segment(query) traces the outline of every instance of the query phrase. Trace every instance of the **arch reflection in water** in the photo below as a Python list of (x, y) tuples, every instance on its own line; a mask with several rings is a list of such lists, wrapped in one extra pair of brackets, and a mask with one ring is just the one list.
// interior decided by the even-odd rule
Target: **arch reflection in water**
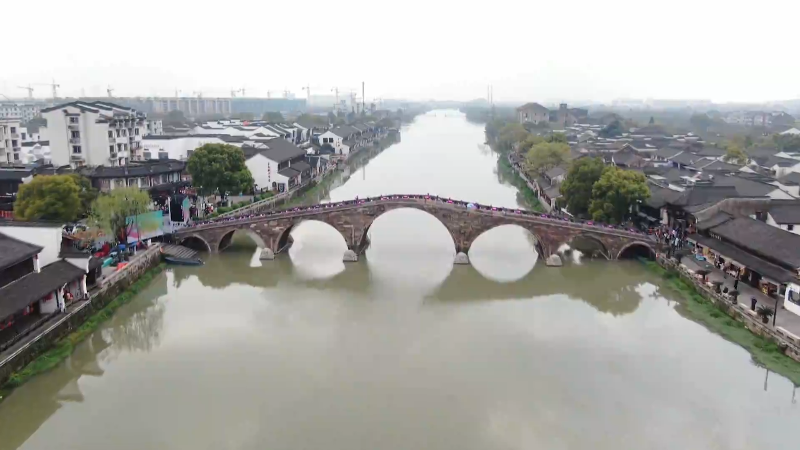
[[(512, 300), (562, 294), (572, 299), (586, 302), (599, 311), (617, 316), (633, 313), (638, 307), (642, 298), (642, 293), (636, 290), (643, 285), (650, 285), (658, 280), (642, 278), (642, 271), (632, 262), (623, 262), (612, 264), (588, 261), (584, 264), (560, 267), (550, 267), (545, 270), (533, 271), (517, 281), (504, 283), (487, 280), (473, 267), (465, 266), (453, 271), (437, 290), (428, 296), (428, 301), (442, 301), (447, 302), (493, 300)], [(647, 288), (644, 292), (652, 295), (651, 289)]]
[(377, 284), (391, 287), (388, 292), (405, 293), (412, 291), (425, 294), (431, 292), (443, 282), (453, 268), (453, 260), (455, 253), (455, 246), (451, 232), (435, 217), (421, 210), (401, 208), (384, 213), (374, 220), (365, 233), (365, 238), (369, 244), (365, 253), (369, 269)]
[(535, 267), (539, 253), (536, 249), (537, 245), (536, 237), (529, 231), (517, 225), (501, 225), (485, 232), (476, 238), (471, 247), (469, 253), (470, 262), (481, 275), (491, 280), (501, 282), (509, 282), (518, 280), (524, 277)]

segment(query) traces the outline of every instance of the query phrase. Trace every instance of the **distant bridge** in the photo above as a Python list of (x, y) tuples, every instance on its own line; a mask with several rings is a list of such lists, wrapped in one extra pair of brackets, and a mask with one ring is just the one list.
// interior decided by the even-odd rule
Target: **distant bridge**
[(529, 231), (536, 238), (536, 249), (542, 259), (547, 259), (563, 244), (570, 244), (577, 236), (588, 238), (598, 243), (604, 256), (609, 259), (617, 259), (628, 254), (655, 253), (657, 243), (652, 236), (628, 230), (597, 224), (569, 221), (523, 210), (493, 207), (426, 195), (392, 195), (269, 212), (257, 215), (212, 221), (179, 230), (174, 234), (177, 240), (193, 247), (201, 246), (211, 252), (218, 252), (229, 246), (234, 232), (238, 230), (246, 231), (264, 249), (263, 258), (269, 260), (289, 243), (291, 231), (303, 221), (310, 220), (324, 222), (340, 232), (348, 246), (345, 261), (354, 261), (369, 246), (368, 231), (375, 219), (389, 211), (405, 208), (421, 210), (437, 218), (449, 232), (453, 240), (458, 259), (465, 260), (472, 243), (483, 233), (501, 225), (517, 225)]

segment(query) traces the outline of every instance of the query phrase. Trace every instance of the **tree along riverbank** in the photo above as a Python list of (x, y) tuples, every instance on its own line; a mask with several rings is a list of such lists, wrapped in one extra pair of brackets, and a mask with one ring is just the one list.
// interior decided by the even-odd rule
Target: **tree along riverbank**
[(748, 350), (756, 363), (774, 372), (784, 376), (794, 383), (795, 387), (800, 386), (800, 363), (785, 354), (779, 345), (772, 339), (758, 335), (748, 329), (744, 323), (730, 316), (713, 302), (695, 286), (683, 279), (677, 271), (665, 269), (656, 261), (642, 260), (643, 264), (652, 272), (662, 276), (668, 287), (679, 293), (684, 300), (677, 309), (680, 314), (694, 321), (702, 324), (710, 330)]
[(495, 143), (487, 145), (498, 155), (497, 165), (497, 169), (502, 178), (518, 189), (518, 199), (527, 210), (538, 212), (545, 212), (544, 208), (534, 191), (530, 188), (526, 182), (511, 165), (508, 159), (508, 152), (500, 151)]
[(22, 385), (38, 375), (48, 371), (59, 365), (71, 355), (78, 344), (86, 339), (99, 329), (102, 324), (112, 317), (120, 307), (130, 302), (140, 291), (148, 286), (152, 280), (162, 272), (166, 266), (163, 262), (148, 270), (136, 281), (105, 306), (94, 313), (74, 331), (52, 344), (50, 348), (36, 358), (19, 371), (13, 373), (0, 388), (0, 402), (10, 394), (12, 390)]

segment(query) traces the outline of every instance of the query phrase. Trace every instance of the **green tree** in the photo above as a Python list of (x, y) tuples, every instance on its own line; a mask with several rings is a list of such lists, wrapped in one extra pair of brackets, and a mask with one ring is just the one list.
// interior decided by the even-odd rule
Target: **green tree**
[(713, 122), (711, 118), (706, 114), (699, 113), (701, 114), (693, 114), (690, 118), (690, 122), (694, 127), (698, 129), (705, 130), (710, 126), (711, 126)]
[(78, 187), (79, 193), (78, 193), (80, 201), (80, 209), (78, 213), (78, 217), (86, 217), (91, 211), (92, 205), (98, 195), (99, 191), (91, 185), (91, 181), (86, 177), (79, 174), (71, 174), (70, 176)]
[(605, 164), (601, 158), (581, 158), (572, 162), (566, 177), (560, 188), (562, 195), (562, 202), (570, 213), (577, 216), (584, 216), (588, 213), (592, 197), (593, 189), (594, 184), (599, 180), (605, 168)]
[(265, 112), (262, 117), (262, 121), (263, 120), (271, 122), (282, 122), (285, 120), (283, 116), (280, 112), (273, 112), (269, 111), (271, 112)]
[(21, 220), (46, 220), (68, 222), (76, 219), (81, 207), (81, 201), (79, 195), (79, 188), (71, 175), (54, 175), (52, 176), (36, 176), (30, 183), (21, 184), (14, 207), (14, 215)]
[(553, 142), (542, 142), (531, 147), (525, 157), (525, 166), (528, 171), (538, 173), (548, 170), (564, 163), (568, 160), (570, 153), (570, 148), (568, 144)]
[(800, 151), (800, 136), (794, 135), (783, 135), (777, 134), (773, 136), (773, 141), (778, 148), (782, 151), (791, 152), (795, 152)]
[(624, 170), (614, 166), (606, 166), (599, 180), (594, 183), (592, 190), (592, 199), (589, 210), (593, 220), (610, 223), (623, 223), (630, 213), (632, 207), (647, 199), (650, 195), (645, 175), (639, 172)]
[(500, 131), (498, 139), (498, 144), (501, 150), (510, 150), (514, 144), (524, 141), (527, 137), (528, 133), (520, 123), (509, 123), (503, 127)]
[(608, 138), (616, 137), (621, 135), (624, 131), (622, 123), (618, 120), (613, 120), (612, 122), (602, 129), (599, 133), (601, 137)]
[(563, 133), (553, 133), (548, 136), (547, 141), (548, 142), (558, 143), (562, 143), (567, 144), (568, 142), (567, 136)]
[(186, 119), (183, 112), (178, 110), (172, 110), (174, 111), (169, 111), (166, 115), (163, 120), (163, 125), (174, 126), (178, 126), (186, 124)]
[(241, 148), (225, 144), (207, 144), (198, 148), (188, 159), (187, 167), (192, 179), (192, 183), (204, 194), (218, 194), (224, 197), (228, 194), (248, 191), (253, 186), (254, 180), (249, 170), (245, 164), (245, 158)]
[(743, 165), (747, 164), (749, 160), (748, 156), (742, 149), (738, 144), (731, 142), (726, 145), (726, 153), (723, 157), (723, 161), (733, 164)]
[(327, 118), (323, 116), (318, 115), (306, 114), (302, 114), (297, 117), (296, 121), (306, 121), (311, 122), (314, 126), (323, 127), (328, 126), (330, 119), (330, 117)]
[(152, 201), (148, 193), (135, 187), (126, 187), (113, 189), (109, 194), (102, 194), (93, 202), (90, 218), (92, 224), (99, 227), (119, 241), (124, 243), (128, 242), (128, 219), (149, 211)]
[(532, 147), (540, 143), (546, 142), (545, 138), (541, 136), (533, 134), (529, 134), (519, 145), (519, 151), (523, 154), (527, 154)]

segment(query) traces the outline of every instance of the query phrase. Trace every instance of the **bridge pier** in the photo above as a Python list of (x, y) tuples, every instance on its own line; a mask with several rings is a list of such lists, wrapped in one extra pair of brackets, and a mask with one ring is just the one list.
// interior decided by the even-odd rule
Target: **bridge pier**
[(355, 250), (349, 249), (344, 252), (343, 258), (343, 262), (357, 262), (358, 260), (358, 254), (354, 251)]
[(470, 261), (467, 253), (463, 252), (458, 252), (455, 256), (454, 260), (454, 264), (457, 265), (469, 265)]
[(275, 255), (273, 251), (269, 248), (263, 248), (260, 255), (259, 259), (262, 260), (273, 260), (275, 259)]

